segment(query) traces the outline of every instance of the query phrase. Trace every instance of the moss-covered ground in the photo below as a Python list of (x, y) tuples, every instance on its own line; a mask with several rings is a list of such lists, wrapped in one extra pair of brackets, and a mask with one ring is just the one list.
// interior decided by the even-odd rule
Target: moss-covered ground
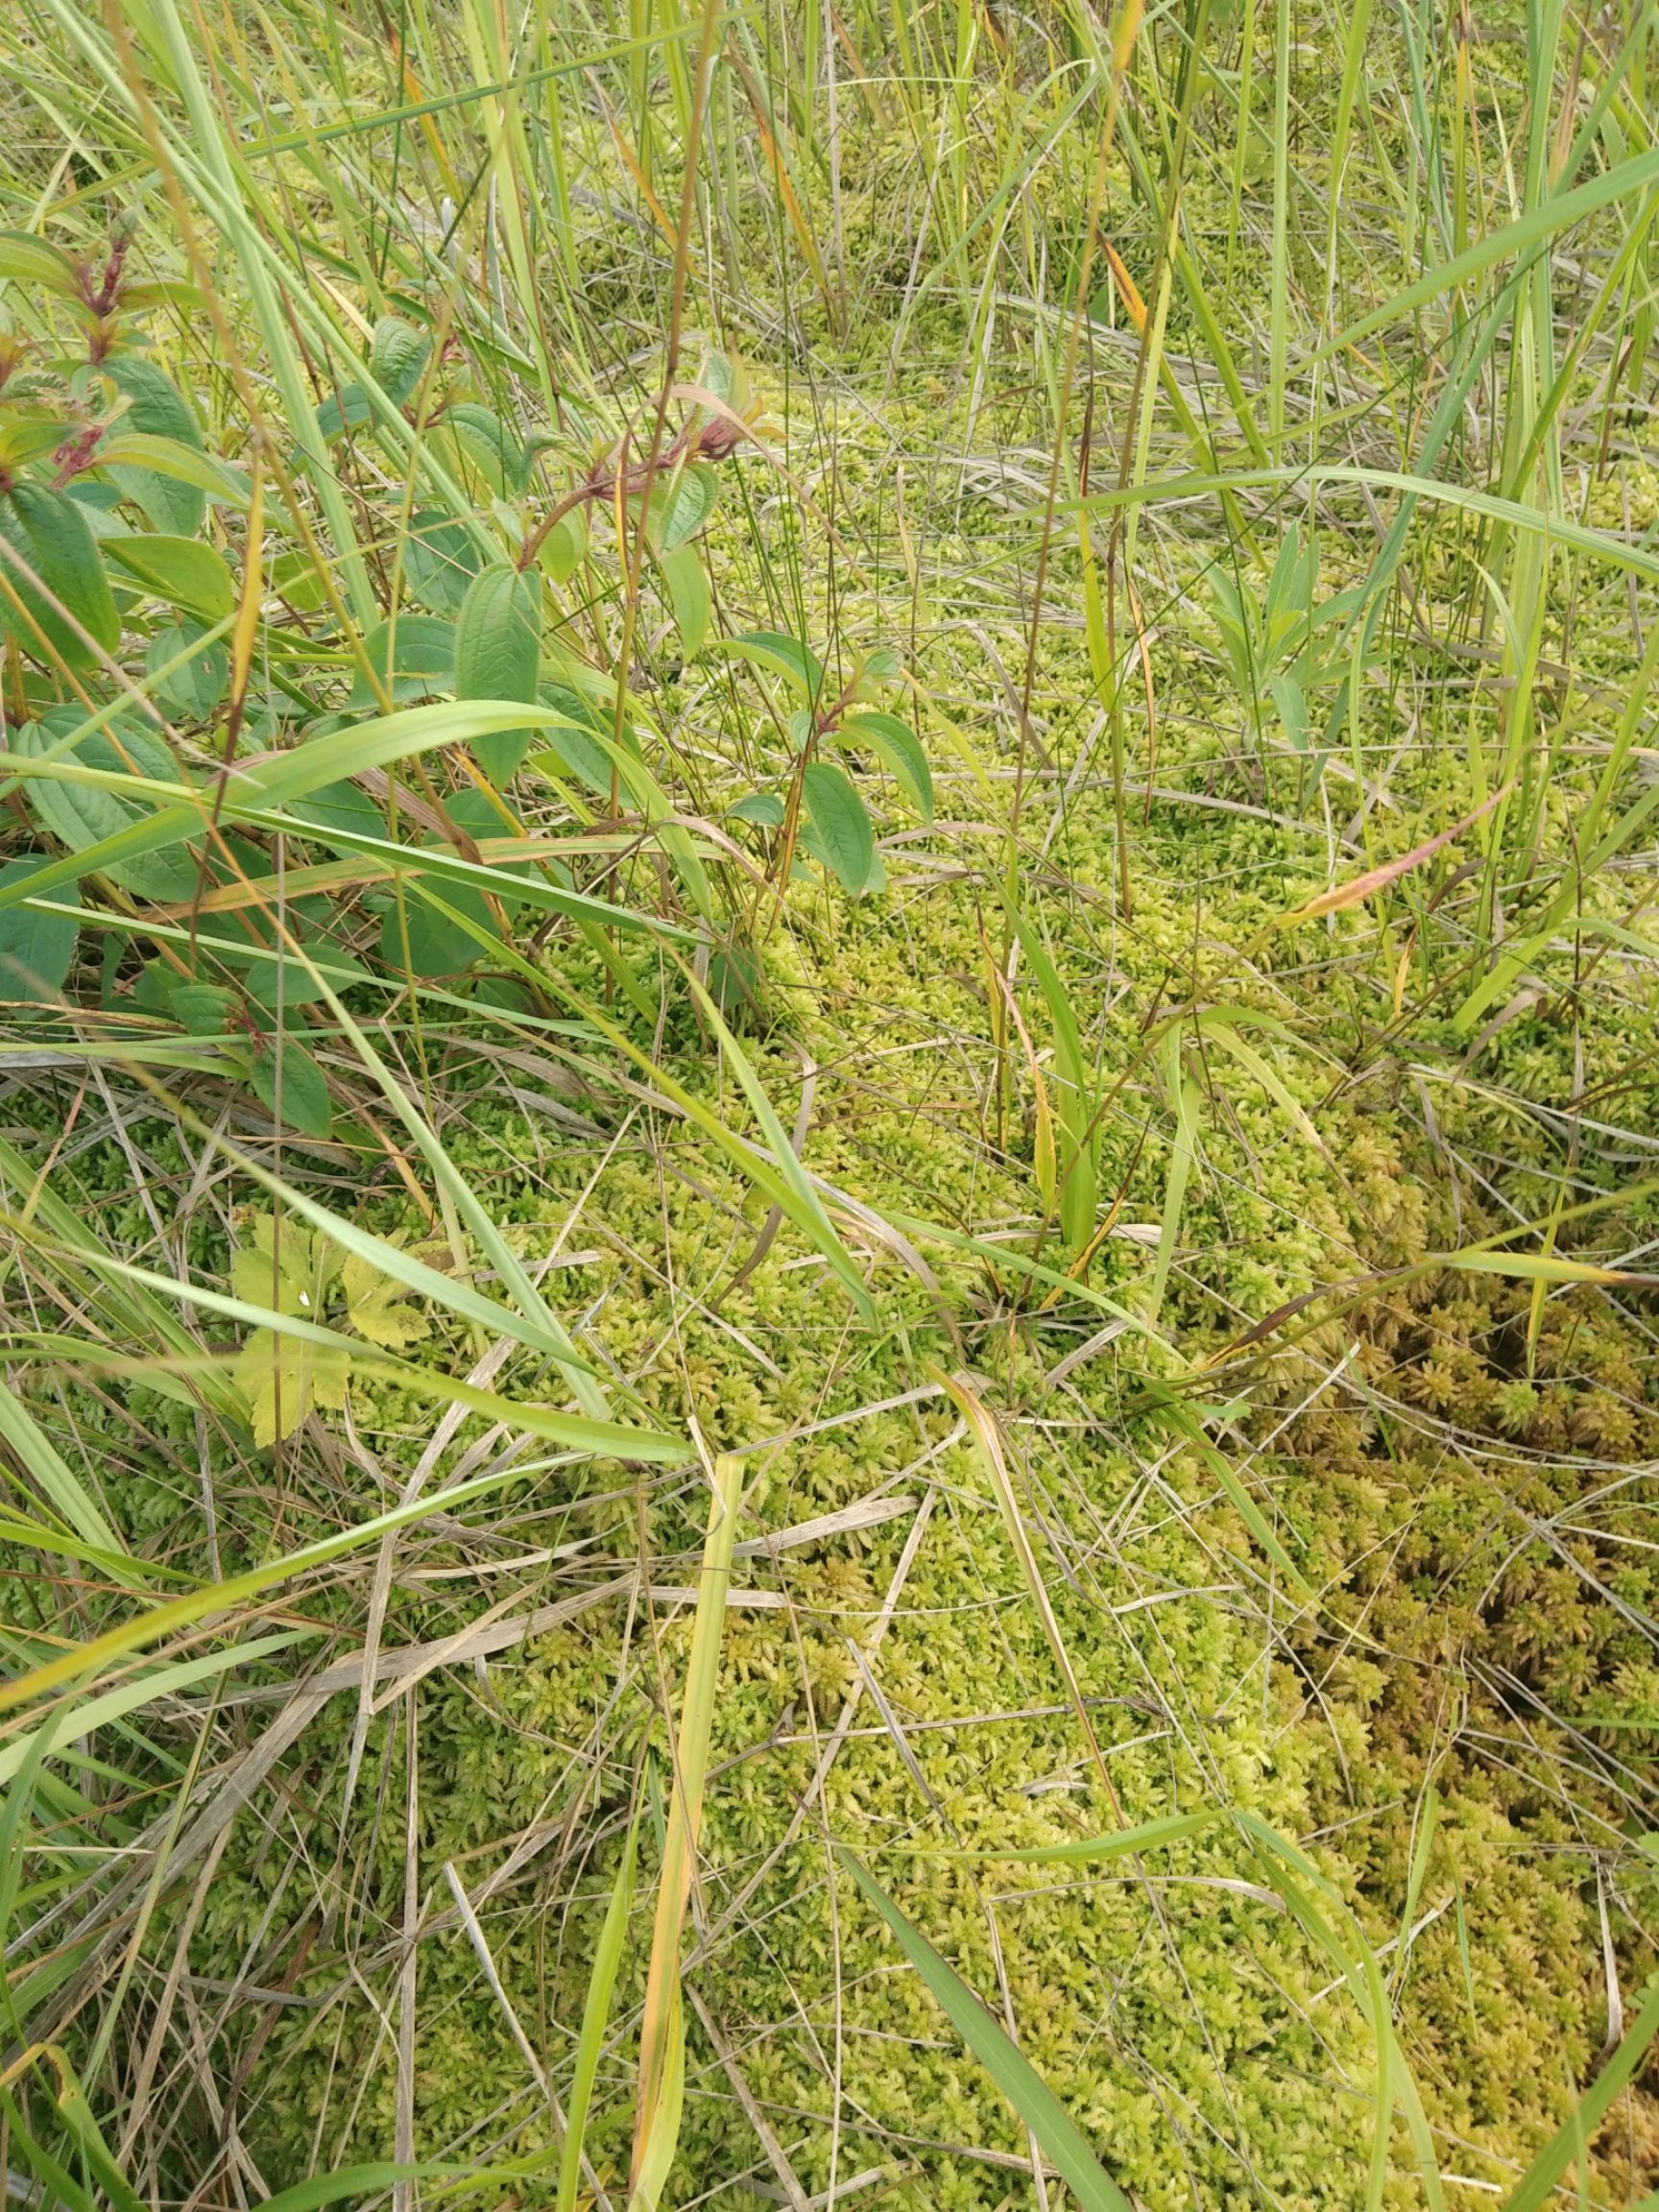
[[(937, 784), (931, 825), (862, 759), (887, 885), (851, 900), (814, 861), (747, 907), (760, 983), (727, 1004), (743, 1047), (872, 1289), (875, 1323), (718, 1141), (582, 1023), (561, 1026), (512, 987), (430, 1008), (396, 1047), (445, 1149), (609, 1385), (746, 1475), (686, 1955), (687, 2101), (666, 2204), (830, 2201), (995, 2212), (1056, 2200), (1019, 2121), (885, 1935), (836, 1854), (854, 1851), (1014, 2033), (1137, 2206), (1347, 2208), (1364, 2202), (1377, 2106), (1374, 2023), (1265, 1856), (1225, 1820), (1132, 1858), (1035, 1864), (1005, 1857), (1207, 1807), (1255, 1814), (1306, 1853), (1369, 1943), (1453, 2207), (1503, 2194), (1581, 2094), (1655, 1965), (1659, 1413), (1646, 1262), (1659, 1193), (1645, 843), (1638, 836), (1479, 1021), (1455, 1017), (1499, 947), (1478, 827), (1371, 899), (1284, 927), (1296, 907), (1466, 818), (1509, 728), (1471, 601), (1482, 544), (1426, 509), (1351, 721), (1334, 746), (1295, 748), (1247, 715), (1214, 622), (1215, 505), (1147, 511), (1136, 554), (1147, 675), (1125, 685), (1122, 774), (1090, 655), (1075, 519), (1055, 523), (1034, 644), (1028, 635), (1055, 340), (1005, 307), (982, 359), (974, 299), (924, 301), (895, 366), (887, 344), (914, 254), (873, 159), (837, 213), (870, 326), (743, 345), (791, 474), (741, 455), (707, 542), (723, 629), (787, 628), (785, 578), (819, 651), (896, 650)], [(259, 1769), (239, 1817), (108, 1928), (65, 2035), (96, 2034), (98, 1987), (133, 1984), (129, 2079), (175, 2081), (180, 2117), (134, 2185), (174, 2200), (213, 2145), (205, 2202), (254, 2202), (310, 2172), (395, 2154), (502, 2166), (501, 2202), (543, 2206), (599, 1927), (637, 1815), (640, 1872), (587, 2145), (598, 2184), (626, 2202), (638, 2011), (707, 1499), (705, 1476), (537, 1454), (481, 1521), (422, 1523), (391, 1551), (378, 1649), (430, 1647), (414, 1687), (383, 1670), (372, 1719), (348, 1677), (266, 1768), (258, 1748), (296, 1682), (361, 1652), (375, 1553), (354, 1554), (243, 1628), (306, 1632), (217, 1694), (211, 1764)], [(364, 1370), (340, 1408), (264, 1455), (143, 1380), (55, 1382), (35, 1409), (144, 1554), (204, 1572), (204, 1486), (225, 1574), (394, 1501), (432, 1438), (431, 1403)], [(5, 1138), (117, 1252), (141, 1253), (179, 1218), (175, 1259), (218, 1281), (264, 1200), (180, 1138), (170, 1104), (44, 1065), (15, 1072)], [(1541, 647), (1549, 782), (1499, 902), (1560, 872), (1641, 656), (1623, 579), (1571, 577), (1563, 555)], [(665, 782), (763, 870), (777, 836), (728, 812), (787, 761), (763, 688), (713, 659), (678, 668), (664, 605), (640, 651)], [(1029, 960), (1006, 956), (1006, 885), (1062, 977), (1098, 1091), (1100, 1247), (1077, 1274), (1039, 1194), (1055, 1032)], [(675, 972), (629, 951), (664, 1011), (655, 1036), (616, 997), (591, 950), (558, 932), (523, 954), (619, 1022), (679, 1086), (752, 1135), (733, 1069)], [(421, 1179), (368, 1152), (299, 1147), (280, 1166), (364, 1224), (488, 1269)], [(1616, 2100), (1575, 2172), (1584, 2203), (1630, 2205), (1659, 2181), (1659, 2085), (1648, 2073)], [(950, 1375), (991, 1410), (1107, 1786)], [(1599, 475), (1581, 519), (1639, 539), (1659, 514), (1659, 450), (1638, 422)], [(1364, 576), (1377, 545), (1368, 493), (1297, 497), (1330, 594)], [(1633, 1282), (1537, 1280), (1452, 1257), (1531, 1223), (1522, 1249), (1624, 1268)], [(180, 1727), (176, 1767), (104, 1804), (111, 1847), (136, 1837), (195, 1754)], [(1088, 364), (1101, 421), (1129, 419), (1136, 353), (1119, 329)], [(463, 1375), (489, 1350), (461, 1319), (427, 1310), (421, 1362)], [(511, 1440), (466, 1418), (424, 1479), (475, 1473)], [(56, 1633), (63, 1585), (17, 1575), (17, 1630)], [(1409, 2130), (1390, 2130), (1386, 2200), (1427, 2200)], [(1263, 569), (1289, 510), (1251, 494)], [(544, 1373), (520, 1351), (490, 1380), (535, 1398)], [(525, 820), (567, 828), (564, 794), (520, 790)], [(169, 1988), (165, 2046), (146, 2054), (142, 2024)]]

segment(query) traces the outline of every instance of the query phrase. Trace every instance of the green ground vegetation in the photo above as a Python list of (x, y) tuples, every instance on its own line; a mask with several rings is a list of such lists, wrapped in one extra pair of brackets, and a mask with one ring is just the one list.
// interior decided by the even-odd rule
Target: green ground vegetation
[[(1659, 658), (1653, 6), (1456, 12), (1195, 0), (1179, 9), (540, 7), (29, 1), (0, 33), (0, 586), (7, 800), (0, 882), (0, 1534), (7, 1596), (0, 1741), (1, 2161), (17, 2200), (45, 2205), (939, 2206), (1651, 2205), (1659, 2183), (1656, 1473), (1653, 670)], [(1081, 2131), (1077, 2165), (1012, 2048)]]

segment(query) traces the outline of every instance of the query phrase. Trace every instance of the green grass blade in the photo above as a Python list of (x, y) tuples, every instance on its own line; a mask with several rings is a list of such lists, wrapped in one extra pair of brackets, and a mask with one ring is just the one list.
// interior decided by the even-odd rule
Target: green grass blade
[(622, 1865), (607, 1907), (590, 1971), (566, 2111), (554, 2212), (574, 2212), (581, 2180), (583, 2141), (626, 1936), (632, 1902), (638, 1822), (637, 1812), (629, 1826)]
[(843, 1849), (837, 1856), (870, 1903), (874, 1906), (971, 2052), (980, 2061), (1072, 2193), (1082, 2212), (1132, 2212), (1127, 2199), (1107, 2174), (1057, 2097), (969, 1987), (851, 1853)]
[(82, 1676), (93, 1679), (104, 1667), (170, 1636), (199, 1627), (204, 1623), (437, 1512), (451, 1513), (520, 1478), (517, 1467), (506, 1467), (426, 1495), (249, 1571), (152, 1608), (87, 1641), (60, 1657), (0, 1685), (0, 1711), (12, 1709)]

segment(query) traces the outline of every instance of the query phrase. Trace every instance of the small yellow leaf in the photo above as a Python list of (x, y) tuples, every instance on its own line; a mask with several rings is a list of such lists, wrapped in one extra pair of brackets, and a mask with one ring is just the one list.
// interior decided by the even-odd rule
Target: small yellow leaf
[(343, 1281), (350, 1322), (357, 1333), (388, 1350), (401, 1351), (429, 1333), (429, 1322), (406, 1299), (403, 1286), (361, 1257), (349, 1255), (343, 1264)]
[(249, 1241), (239, 1246), (232, 1257), (231, 1278), (234, 1294), (243, 1301), (290, 1316), (321, 1322), (326, 1290), (339, 1263), (332, 1246), (291, 1219), (279, 1226), (274, 1216), (265, 1214), (251, 1218)]
[(236, 1378), (250, 1404), (255, 1443), (267, 1446), (295, 1431), (315, 1406), (338, 1409), (344, 1406), (350, 1362), (349, 1347), (318, 1346), (267, 1330), (256, 1331), (236, 1360)]

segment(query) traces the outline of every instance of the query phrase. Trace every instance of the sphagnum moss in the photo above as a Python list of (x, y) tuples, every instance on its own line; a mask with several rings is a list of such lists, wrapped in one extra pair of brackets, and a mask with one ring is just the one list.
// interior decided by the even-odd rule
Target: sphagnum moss
[[(1067, 1321), (984, 1336), (980, 1351), (1082, 1583), (1057, 1583), (1054, 1602), (1131, 1819), (1213, 1792), (1302, 1836), (1340, 1823), (1323, 1860), (1383, 1933), (1403, 1885), (1411, 1792), (1431, 1768), (1444, 1805), (1431, 1924), (1414, 1937), (1402, 1999), (1435, 2112), (1498, 2160), (1554, 2106), (1547, 2052), (1591, 2050), (1594, 1950), (1570, 1828), (1513, 1753), (1548, 1767), (1550, 1731), (1495, 1758), (1444, 1752), (1447, 1662), (1472, 1654), (1581, 1702), (1608, 1668), (1647, 1665), (1647, 1643), (1571, 1573), (1512, 1565), (1503, 1587), (1519, 1622), (1493, 1631), (1488, 1583), (1512, 1537), (1497, 1515), (1525, 1467), (1506, 1464), (1501, 1350), (1525, 1311), (1525, 1291), (1477, 1285), (1400, 1292), (1362, 1318), (1358, 1367), (1379, 1409), (1299, 1411), (1257, 1474), (1315, 1581), (1332, 1575), (1330, 1615), (1262, 1645), (1261, 1562), (1197, 1462), (1177, 1455), (1148, 1490), (1143, 1462), (1115, 1445), (1125, 1387), (1109, 1356), (1080, 1370), (1058, 1407), (1041, 1387)], [(1015, 2184), (1020, 2134), (846, 1900), (836, 1944), (823, 1836), (854, 1837), (899, 1875), (906, 1901), (980, 1987), (992, 1987), (983, 1894), (991, 1888), (1016, 2015), (1035, 2062), (1082, 2090), (1078, 2106), (1114, 2171), (1151, 2205), (1226, 2197), (1248, 2182), (1223, 2141), (1247, 2141), (1257, 2186), (1284, 2204), (1350, 2200), (1367, 2141), (1364, 2033), (1310, 1951), (1222, 1839), (1170, 1854), (1156, 1925), (1135, 1882), (1016, 1873), (970, 1879), (938, 1850), (1063, 1841), (1105, 1819), (984, 1485), (960, 1443), (927, 1460), (935, 1517), (881, 1650), (881, 1679), (926, 1795), (867, 1701), (805, 1831), (757, 1888), (701, 1980), (765, 2108), (786, 2118), (804, 2184), (825, 2186), (831, 2135), (927, 2176), (916, 2200), (994, 2204)], [(860, 1349), (824, 1279), (785, 1239), (717, 1316), (670, 1310), (637, 1253), (690, 1260), (722, 1238), (736, 1190), (661, 1180), (643, 1154), (613, 1161), (589, 1202), (599, 1341), (665, 1408), (688, 1397), (714, 1445), (743, 1445), (898, 1393), (914, 1368), (896, 1347)], [(1364, 1106), (1321, 1123), (1337, 1174), (1247, 1097), (1233, 1096), (1189, 1226), (1195, 1319), (1211, 1283), (1229, 1330), (1318, 1282), (1337, 1242), (1361, 1265), (1397, 1266), (1422, 1255), (1442, 1208), (1406, 1118)], [(753, 1578), (790, 1595), (791, 1613), (736, 1611), (728, 1640), (702, 1883), (708, 1924), (781, 1838), (854, 1675), (845, 1648), (878, 1610), (903, 1539), (897, 1522)], [(473, 1683), (436, 1684), (421, 1711), (422, 1864), (464, 1866), (544, 1815), (613, 1696), (627, 1607), (613, 1601)], [(334, 1960), (304, 1959), (301, 1989), (330, 2004), (282, 2016), (261, 2049), (244, 2124), (271, 2172), (289, 2171), (322, 2119), (340, 2157), (374, 2151), (388, 2127), (390, 2057), (373, 2014), (341, 1999)], [(888, 1105), (827, 1113), (807, 1157), (871, 1203), (966, 1221), (1029, 1208), (1024, 1168), (997, 1169), (938, 1112), (936, 1072), (921, 1053), (882, 1058)], [(420, 2124), (434, 2143), (510, 2115), (520, 2065), (459, 1931), (421, 1947)], [(1544, 1448), (1646, 1452), (1639, 1342), (1589, 1296), (1551, 1309), (1532, 1374)], [(488, 1917), (494, 1964), (520, 2017), (568, 2023), (619, 1838), (614, 1817), (571, 1894), (508, 1891)], [(950, 1432), (932, 1406), (870, 1417), (778, 1452), (753, 1500), (759, 1523), (786, 1527), (866, 1497)], [(538, 1148), (530, 1124), (493, 1106), (453, 1154), (467, 1172), (498, 1174), (501, 1151), (535, 1153), (550, 1187), (524, 1221), (526, 1254), (546, 1243), (586, 1165)], [(196, 1928), (200, 1957), (269, 1941), (270, 1844), (227, 1853)], [(714, 2075), (692, 2107), (681, 2165), (688, 2195), (755, 2154)], [(914, 994), (900, 940), (872, 917), (833, 988), (900, 1011)], [(294, 1782), (320, 1835), (331, 1832), (349, 1721), (344, 1703), (316, 1721)], [(625, 1804), (650, 1714), (637, 1695), (609, 1716), (594, 1795)], [(416, 1449), (418, 1410), (366, 1390), (361, 1431), (394, 1461)], [(396, 1888), (401, 1840), (393, 1821), (353, 1880), (360, 1903)], [(397, 1639), (443, 1632), (445, 1611), (415, 1586), (394, 1594)], [(683, 1549), (696, 1518), (692, 1502), (652, 1511), (654, 1551)], [(1491, 1439), (1489, 1465), (1472, 1468), (1437, 1441), (1444, 1417)], [(626, 1542), (628, 1512), (577, 1507), (563, 1527)], [(399, 1740), (380, 1723), (373, 1788), (397, 1802)], [(1291, 1409), (1307, 1398), (1306, 1362), (1288, 1361), (1273, 1391)], [(837, 2116), (821, 2052), (831, 2017), (841, 2036)], [(371, 2081), (345, 2135), (338, 2083)], [(668, 1678), (683, 1660), (684, 1625), (661, 1633)], [(937, 1338), (918, 1297), (911, 1352)], [(781, 1091), (790, 1060), (781, 1049), (760, 1062)], [(624, 2154), (613, 2121), (594, 2153)], [(1616, 1650), (1588, 1662), (1589, 1634)]]
[[(1650, 1963), (1658, 1862), (1645, 1734), (1658, 1700), (1651, 1625), (1651, 1350), (1642, 1293), (1411, 1272), (1480, 1237), (1621, 1191), (1652, 1141), (1641, 844), (1580, 887), (1569, 927), (1489, 1037), (1456, 1027), (1460, 970), (1496, 944), (1539, 855), (1558, 865), (1601, 758), (1605, 716), (1565, 734), (1484, 924), (1462, 843), (1395, 897), (1263, 939), (1278, 917), (1462, 817), (1471, 746), (1501, 750), (1512, 685), (1484, 614), (1479, 546), (1420, 515), (1372, 679), (1326, 754), (1263, 756), (1219, 653), (1209, 573), (1271, 557), (1284, 510), (1251, 508), (1256, 548), (1232, 545), (1212, 503), (1159, 503), (1142, 517), (1137, 573), (1157, 692), (1156, 758), (1136, 671), (1129, 715), (1132, 912), (1119, 903), (1112, 765), (1063, 517), (1025, 683), (1035, 510), (1042, 508), (1060, 311), (1082, 253), (1093, 131), (1038, 138), (1087, 44), (1049, 80), (999, 17), (959, 86), (938, 24), (895, 24), (921, 44), (838, 83), (840, 260), (864, 311), (839, 318), (781, 241), (830, 219), (822, 173), (802, 177), (793, 208), (717, 107), (709, 319), (752, 355), (810, 509), (757, 465), (710, 527), (708, 564), (723, 602), (813, 643), (904, 639), (941, 798), (932, 836), (871, 781), (893, 889), (845, 902), (808, 863), (778, 913), (757, 901), (766, 1012), (743, 1032), (784, 1124), (810, 1079), (805, 1158), (876, 1216), (903, 1222), (938, 1290), (892, 1245), (849, 1233), (882, 1291), (880, 1327), (857, 1325), (830, 1271), (787, 1226), (746, 1275), (766, 1208), (722, 1151), (579, 1040), (586, 1088), (513, 1087), (537, 1044), (453, 1007), (397, 1033), (451, 1156), (609, 1382), (667, 1425), (754, 1455), (745, 1538), (787, 1529), (880, 1494), (926, 1502), (929, 1522), (896, 1591), (917, 1506), (812, 1545), (742, 1558), (729, 1616), (688, 1975), (724, 2049), (689, 2023), (688, 2101), (668, 2202), (785, 2194), (730, 2074), (740, 2075), (802, 2189), (884, 2173), (884, 2201), (926, 2207), (1033, 2202), (1029, 2145), (845, 1882), (830, 1845), (850, 1843), (1017, 2032), (1134, 2199), (1173, 2206), (1347, 2206), (1364, 2199), (1374, 2052), (1346, 1990), (1225, 1826), (1142, 1863), (1032, 1867), (956, 1855), (1069, 1842), (1112, 1824), (1047, 1640), (976, 1458), (939, 1396), (915, 1396), (930, 1361), (969, 1365), (998, 1409), (1061, 1636), (1130, 1820), (1203, 1803), (1250, 1810), (1303, 1843), (1353, 1910), (1386, 1977), (1450, 2196), (1505, 2188), (1591, 2067)], [(522, 1646), (428, 1675), (391, 1699), (347, 1793), (357, 1700), (323, 1704), (209, 1861), (155, 1894), (100, 2112), (145, 2062), (173, 2116), (141, 2141), (156, 2200), (252, 2199), (318, 2170), (412, 2146), (421, 2155), (530, 2158), (558, 2138), (520, 2033), (558, 2090), (566, 2080), (599, 1923), (636, 1806), (654, 1850), (669, 1789), (664, 1719), (685, 1671), (702, 1489), (613, 1463), (534, 1466), (484, 1527), (443, 1527), (398, 1553), (384, 1595), (382, 1647), (450, 1637), (502, 1598), (513, 1612), (646, 1571)], [(33, 1407), (143, 1555), (204, 1572), (203, 1501), (212, 1500), (224, 1572), (378, 1503), (412, 1477), (432, 1425), (426, 1401), (382, 1376), (355, 1379), (349, 1424), (321, 1424), (267, 1460), (173, 1392), (73, 1376)], [(1016, 1266), (1041, 1216), (1031, 1064), (994, 1050), (983, 940), (1004, 941), (997, 887), (1017, 787), (1015, 879), (1086, 1017), (1103, 1113), (1101, 1207), (1118, 1209), (1090, 1286), (1138, 1312), (1181, 1138), (1149, 1024), (1214, 1010), (1269, 1020), (1253, 1030), (1285, 1095), (1314, 1118), (1316, 1148), (1283, 1101), (1221, 1050), (1180, 1063), (1193, 1081), (1196, 1135), (1159, 1333), (1089, 1347), (1110, 1310), (1022, 1295)], [(493, 172), (479, 269), (504, 388), (510, 350), (558, 329), (574, 407), (666, 326), (662, 181), (677, 89), (648, 66), (596, 63), (604, 111), (548, 108), (584, 166), (577, 233), (534, 317), (515, 299), (514, 203)], [(1338, 69), (1300, 54), (1289, 246), (1312, 343), (1453, 247), (1408, 98), (1366, 94), (1360, 188), (1327, 168)], [(89, 1116), (77, 1073), (18, 1071), (9, 1133), (121, 1255), (154, 1256), (156, 1194), (200, 1189), (201, 1169), (165, 1106), (122, 1090)], [(414, 295), (399, 220), (366, 263), (310, 125), (384, 105), (382, 38), (345, 14), (277, 174), (299, 226), (369, 325), (364, 275)], [(1228, 198), (1231, 27), (1214, 80), (1214, 158), (1188, 180), (1187, 233), (1203, 267), (1236, 235), (1238, 281), (1208, 294), (1264, 421), (1263, 277), (1273, 146)], [(661, 766), (711, 813), (781, 758), (776, 719), (750, 695), (683, 668), (654, 698), (670, 750)], [(1347, 457), (1408, 465), (1429, 358), (1402, 328), (1306, 372), (1309, 407), (1330, 406)], [(1296, 1315), (1195, 1392), (1213, 1434), (1313, 1596), (1286, 1588), (1210, 1459), (1160, 1416), (1150, 1385), (1323, 1286), (1377, 1275), (1365, 1299)], [(167, 1798), (201, 1710), (165, 1714), (127, 1771), (69, 1768), (47, 1812), (118, 1851)], [(1539, 634), (1588, 699), (1628, 685), (1640, 657), (1621, 590), (1576, 578)], [(1652, 519), (1651, 422), (1563, 418), (1590, 473), (1574, 514), (1636, 537)], [(616, 2201), (632, 2133), (632, 2029), (644, 1984), (648, 1895), (625, 1959), (587, 2145)], [(1088, 386), (1101, 489), (1126, 430), (1134, 346), (1122, 286), (1093, 301)], [(1659, 2099), (1622, 2099), (1581, 2179), (1592, 2201), (1627, 2203), (1652, 2183)], [(1530, 23), (1490, 29), (1466, 122), (1524, 144)], [(349, 1193), (375, 1231), (448, 1242), (451, 1264), (481, 1266), (425, 1188), (380, 1168)], [(1324, 590), (1362, 582), (1374, 517), (1352, 487), (1314, 497)], [(1166, 357), (1204, 421), (1221, 409), (1208, 336), (1184, 286), (1172, 291)], [(219, 1282), (240, 1230), (244, 1180), (190, 1206), (179, 1260)], [(733, 1112), (731, 1081), (677, 998), (664, 1012), (659, 1057), (697, 1095)], [(1121, 146), (1109, 172), (1112, 244), (1144, 284), (1160, 225)], [(368, 1574), (342, 1570), (295, 1617), (323, 1630), (328, 1658), (362, 1643)], [(1500, 379), (1524, 379), (1496, 350), (1449, 481), (1479, 485), (1503, 450), (1491, 432)], [(239, 1684), (215, 1741), (227, 1756), (259, 1740), (288, 1660)], [(1640, 1254), (1650, 1196), (1592, 1218), (1561, 1249)], [(24, 1636), (51, 1638), (63, 1602), (26, 1551), (11, 1554)], [(1376, 25), (1365, 55), (1397, 91), (1422, 73), (1411, 23)], [(536, 953), (593, 1004), (613, 1002), (591, 947)], [(63, 152), (20, 136), (19, 209), (54, 189)], [(318, 36), (302, 9), (244, 35), (262, 57)], [(968, 209), (1006, 211), (1005, 264), (974, 260)], [(1148, 473), (1194, 465), (1175, 417), (1157, 412)], [(478, 1348), (451, 1315), (421, 1358), (464, 1373)], [(791, 89), (792, 35), (776, 68), (786, 136), (826, 86)], [(1385, 2196), (1421, 2201), (1404, 2129), (1393, 2137)], [(890, 35), (864, 7), (831, 26), (873, 54)], [(1042, 1006), (1017, 984), (1045, 1083), (1054, 1071)], [(960, 210), (930, 173), (936, 147), (959, 149)], [(445, 1870), (479, 1901), (487, 1976)], [(241, 86), (247, 55), (213, 43), (221, 85)], [(551, 2167), (494, 2186), (549, 2202)], [(77, 2058), (92, 2046), (86, 1999), (63, 2030)], [(1324, 268), (1325, 194), (1350, 207)], [(525, 1397), (546, 1389), (536, 1360), (502, 1372)], [(323, 1186), (325, 1161), (287, 1153), (283, 1172)], [(642, 672), (670, 664), (666, 607)], [(1640, 101), (1622, 96), (1615, 126), (1639, 137)]]

